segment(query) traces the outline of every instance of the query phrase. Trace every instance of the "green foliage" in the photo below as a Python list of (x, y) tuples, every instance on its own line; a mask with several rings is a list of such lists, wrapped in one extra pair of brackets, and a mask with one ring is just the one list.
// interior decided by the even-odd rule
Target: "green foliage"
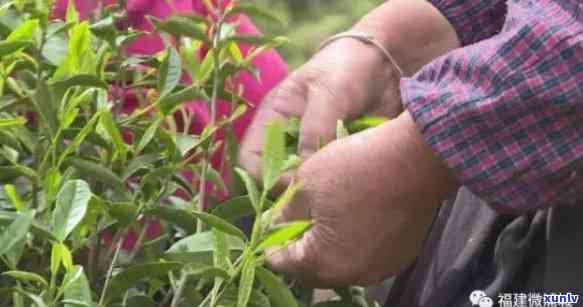
[(286, 45), (281, 48), (284, 57), (291, 67), (297, 67), (307, 61), (317, 50), (322, 41), (336, 33), (347, 30), (364, 15), (386, 0), (261, 0), (257, 0), (257, 5), (266, 8), (275, 13), (280, 21), (281, 19), (286, 26), (282, 27), (275, 23), (259, 19), (258, 21), (267, 32), (278, 35), (283, 35), (290, 38), (291, 43)]
[[(235, 164), (237, 145), (232, 135), (232, 123), (246, 112), (245, 102), (230, 84), (241, 70), (253, 72), (252, 58), (287, 41), (282, 36), (235, 36), (229, 16), (242, 13), (275, 24), (276, 19), (264, 10), (248, 5), (228, 9), (215, 18), (204, 18), (186, 15), (151, 21), (167, 43), (165, 50), (151, 57), (127, 56), (124, 48), (143, 33), (116, 27), (127, 18), (125, 9), (119, 5), (109, 7), (89, 21), (81, 21), (73, 3), (67, 8), (66, 21), (49, 21), (52, 0), (14, 0), (0, 5), (0, 174), (0, 306), (219, 306), (291, 306), (310, 305), (295, 297), (284, 279), (265, 269), (266, 249), (284, 247), (300, 237), (311, 225), (310, 221), (274, 226), (272, 217), (290, 201), (301, 186), (295, 183), (278, 199), (270, 200), (271, 191), (285, 172), (293, 172), (299, 161), (296, 155), (288, 155), (287, 128), (275, 122), (268, 129), (264, 153), (261, 185)], [(229, 117), (213, 119), (200, 134), (194, 135), (188, 130), (193, 118), (183, 104), (196, 99), (205, 100), (216, 115), (217, 99), (231, 100), (234, 112)], [(215, 137), (220, 131), (227, 134), (224, 168), (214, 169), (210, 161), (220, 146)], [(124, 102), (123, 93), (131, 90), (137, 95), (139, 107), (130, 114), (121, 112)], [(159, 220), (164, 230), (155, 237), (148, 235), (149, 220)], [(233, 197), (208, 212), (205, 207), (230, 190)], [(235, 222), (246, 216), (254, 217), (252, 231), (245, 231)], [(137, 233), (132, 249), (123, 249), (128, 233)], [(238, 47), (239, 42), (251, 45), (251, 51), (245, 56)], [(210, 51), (200, 61), (194, 56), (204, 47)], [(232, 182), (223, 182), (223, 170), (233, 175)], [(245, 189), (234, 188), (240, 178)]]

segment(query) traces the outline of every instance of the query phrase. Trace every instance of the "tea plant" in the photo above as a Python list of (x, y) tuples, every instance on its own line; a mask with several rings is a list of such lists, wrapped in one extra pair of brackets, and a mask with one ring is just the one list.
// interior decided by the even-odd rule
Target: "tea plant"
[[(293, 184), (276, 200), (270, 201), (270, 193), (281, 175), (297, 166), (298, 158), (286, 152), (286, 126), (274, 122), (269, 128), (264, 150), (262, 183), (259, 187), (250, 175), (235, 166), (237, 147), (232, 125), (248, 108), (235, 78), (243, 71), (254, 73), (253, 60), (260, 54), (285, 42), (281, 37), (236, 35), (236, 15), (241, 14), (272, 20), (270, 15), (252, 6), (242, 5), (220, 9), (205, 1), (212, 14), (207, 18), (177, 13), (165, 20), (149, 17), (167, 48), (155, 56), (131, 56), (125, 51), (132, 42), (146, 34), (127, 27), (125, 0), (104, 9), (87, 21), (81, 20), (72, 0), (64, 20), (50, 20), (52, 0), (13, 0), (0, 3), (0, 273), (0, 306), (273, 306), (290, 307), (309, 304), (280, 277), (265, 267), (266, 251), (286, 245), (302, 235), (311, 225), (310, 220), (275, 226), (272, 219), (302, 186)], [(209, 104), (211, 120), (200, 134), (192, 134), (189, 127), (195, 119), (184, 104), (196, 100)], [(340, 291), (343, 300), (326, 304), (367, 306), (360, 294)], [(216, 118), (218, 100), (231, 102), (232, 112), (228, 117)], [(252, 230), (246, 232), (236, 226), (239, 218), (253, 216)], [(253, 46), (245, 56), (238, 47), (239, 42)], [(128, 110), (128, 95), (137, 102), (137, 109)], [(222, 164), (216, 169), (210, 160), (221, 155)], [(208, 50), (200, 62), (195, 55), (204, 49)], [(220, 131), (226, 135), (224, 145), (216, 137)], [(155, 232), (152, 224), (162, 223), (162, 230)], [(230, 198), (219, 204), (225, 193)]]

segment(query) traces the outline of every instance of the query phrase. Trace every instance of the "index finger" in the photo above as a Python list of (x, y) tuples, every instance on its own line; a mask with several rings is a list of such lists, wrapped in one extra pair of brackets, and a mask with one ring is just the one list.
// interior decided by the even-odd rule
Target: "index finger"
[(261, 159), (267, 126), (274, 121), (280, 121), (287, 122), (288, 119), (295, 117), (300, 118), (303, 114), (307, 104), (306, 97), (306, 86), (297, 75), (292, 75), (267, 95), (260, 107), (246, 133), (241, 144), (239, 156), (239, 164), (249, 172), (254, 178), (260, 178), (261, 170)]

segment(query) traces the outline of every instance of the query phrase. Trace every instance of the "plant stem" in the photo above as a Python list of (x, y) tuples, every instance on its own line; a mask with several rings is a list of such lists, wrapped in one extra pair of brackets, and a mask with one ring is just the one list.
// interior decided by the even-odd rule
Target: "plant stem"
[(178, 287), (175, 292), (171, 303), (171, 307), (178, 307), (187, 282), (188, 277), (185, 271), (181, 271), (181, 277), (178, 284)]
[(140, 250), (147, 232), (148, 228), (149, 225), (147, 220), (146, 219), (142, 228), (134, 246), (128, 258), (128, 262), (131, 262), (135, 257)]
[(99, 306), (103, 306), (107, 292), (107, 289), (109, 285), (113, 272), (116, 263), (118, 258), (123, 244), (124, 236), (120, 236), (118, 240), (114, 255), (108, 270), (103, 288), (99, 302)]

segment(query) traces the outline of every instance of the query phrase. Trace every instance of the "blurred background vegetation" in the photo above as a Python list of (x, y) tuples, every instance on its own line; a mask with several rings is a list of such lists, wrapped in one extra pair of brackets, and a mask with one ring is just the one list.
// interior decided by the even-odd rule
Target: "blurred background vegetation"
[(346, 30), (369, 11), (385, 1), (383, 0), (254, 0), (259, 6), (271, 12), (283, 21), (283, 26), (259, 22), (260, 29), (269, 34), (288, 36), (292, 42), (280, 50), (292, 69), (305, 62), (314, 52), (323, 40), (336, 33)]

